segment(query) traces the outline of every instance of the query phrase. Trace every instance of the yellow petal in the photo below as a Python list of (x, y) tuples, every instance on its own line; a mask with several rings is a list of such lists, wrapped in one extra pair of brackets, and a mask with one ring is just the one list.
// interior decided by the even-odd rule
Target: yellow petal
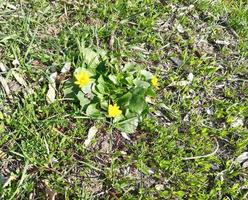
[(158, 80), (156, 76), (153, 76), (151, 80), (152, 86), (156, 88), (157, 89), (159, 89), (159, 85)]
[(82, 70), (78, 72), (74, 75), (76, 79), (76, 81), (74, 83), (80, 86), (78, 87), (82, 87), (81, 88), (88, 85), (90, 82), (90, 77), (88, 73)]
[(115, 105), (109, 105), (108, 108), (108, 116), (111, 117), (116, 117), (122, 114), (122, 111), (118, 108), (120, 107), (116, 105), (118, 104), (113, 104)]

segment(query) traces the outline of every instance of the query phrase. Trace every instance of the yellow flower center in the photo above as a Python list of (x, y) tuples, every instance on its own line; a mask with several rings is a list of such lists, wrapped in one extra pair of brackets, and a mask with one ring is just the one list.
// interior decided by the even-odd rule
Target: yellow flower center
[(88, 73), (84, 71), (80, 70), (82, 71), (80, 71), (75, 74), (75, 78), (76, 78), (75, 84), (79, 85), (80, 88), (84, 87), (88, 85), (90, 81), (90, 77)]
[(159, 89), (159, 85), (158, 80), (156, 76), (153, 76), (151, 80), (152, 86), (156, 88), (157, 89)]
[(117, 104), (113, 104), (115, 105), (109, 105), (108, 108), (108, 116), (111, 117), (116, 117), (122, 114), (122, 110), (119, 109), (119, 105), (118, 107)]

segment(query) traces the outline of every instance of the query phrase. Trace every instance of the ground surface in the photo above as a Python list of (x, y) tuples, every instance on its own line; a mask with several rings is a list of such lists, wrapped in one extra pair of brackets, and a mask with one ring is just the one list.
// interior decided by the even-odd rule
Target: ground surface
[[(248, 193), (247, 155), (241, 153), (248, 151), (248, 58), (248, 4), (241, 1), (197, 1), (157, 0), (109, 1), (105, 0), (85, 1), (54, 1), (36, 0), (34, 1), (0, 1), (0, 60), (1, 64), (0, 117), (0, 199), (159, 199), (247, 199)], [(61, 77), (57, 82), (57, 101), (51, 104), (47, 104), (48, 77), (53, 72), (59, 72), (66, 62), (71, 62), (73, 69), (77, 67), (77, 58), (80, 54), (77, 45), (78, 41), (83, 41), (89, 46), (102, 48), (121, 65), (132, 62), (159, 74), (160, 87), (156, 104), (151, 106), (150, 114), (139, 127), (136, 133), (130, 135), (130, 141), (124, 138), (116, 131), (109, 135), (103, 125), (88, 149), (82, 147), (87, 136), (88, 130), (96, 121), (79, 118), (80, 114), (77, 104), (70, 104), (64, 100), (61, 91), (63, 80), (68, 77)]]

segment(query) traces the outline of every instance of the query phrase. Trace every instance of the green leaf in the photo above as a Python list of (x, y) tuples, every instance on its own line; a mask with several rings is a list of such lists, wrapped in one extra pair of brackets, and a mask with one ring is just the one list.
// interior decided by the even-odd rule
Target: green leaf
[(137, 164), (138, 169), (142, 172), (147, 175), (149, 175), (149, 168), (144, 162), (143, 163), (141, 159)]
[(92, 92), (92, 87), (93, 83), (91, 83), (81, 89), (84, 93), (86, 93), (91, 94)]
[(105, 78), (105, 77), (101, 75), (100, 75), (98, 79), (97, 80), (96, 90), (94, 90), (94, 92), (99, 93), (102, 95), (105, 94), (109, 94), (109, 90), (112, 91), (111, 89), (111, 85), (107, 83), (111, 81), (107, 79), (106, 81)]
[(121, 131), (127, 133), (131, 133), (135, 132), (136, 129), (138, 125), (139, 119), (138, 121), (138, 117), (132, 117), (134, 118), (127, 119), (120, 122), (116, 123), (116, 128)]
[(73, 83), (72, 81), (69, 81), (65, 83), (63, 90), (64, 96), (67, 98), (75, 98), (77, 93), (79, 90), (79, 88), (76, 88), (76, 87)]
[(150, 86), (150, 83), (149, 83), (145, 81), (143, 81), (139, 79), (136, 79), (133, 81), (136, 86), (139, 87), (146, 89)]
[(220, 67), (209, 66), (207, 67), (202, 69), (206, 72), (205, 73), (209, 75), (213, 75), (219, 68)]
[(103, 84), (100, 83), (96, 85), (97, 90), (102, 94), (103, 94), (107, 93), (105, 92), (105, 88)]
[(130, 101), (129, 107), (130, 111), (135, 112), (133, 113), (141, 114), (146, 107), (147, 103), (146, 105), (145, 98), (145, 92), (144, 88), (136, 88), (133, 93), (132, 96), (131, 100)]
[(147, 95), (152, 97), (156, 97), (156, 93), (152, 87), (149, 87), (146, 92)]
[(150, 80), (152, 78), (153, 74), (150, 72), (146, 70), (142, 70), (141, 69), (140, 74), (144, 76), (146, 80)]
[(96, 52), (89, 48), (84, 48), (83, 51), (83, 56), (86, 64), (93, 67), (96, 67), (99, 62), (98, 54)]
[(135, 64), (130, 62), (128, 62), (128, 64), (127, 62), (122, 70), (123, 72), (126, 71), (131, 71), (135, 69)]
[(100, 74), (104, 74), (107, 73), (107, 69), (105, 65), (105, 61), (103, 61), (99, 63), (96, 69), (96, 72)]
[(117, 100), (118, 105), (127, 106), (128, 106), (130, 100), (132, 96), (133, 95), (129, 92), (125, 94), (118, 99), (118, 102)]
[(3, 120), (4, 118), (4, 116), (2, 112), (0, 110), (0, 120)]
[(87, 70), (85, 66), (83, 67), (79, 67), (75, 69), (74, 74), (74, 75), (79, 72), (82, 71), (86, 73), (91, 77), (93, 76), (92, 72), (88, 69)]
[(99, 110), (97, 108), (97, 104), (95, 103), (96, 104), (91, 104), (87, 107), (86, 111), (86, 115), (94, 117), (100, 116), (101, 114)]
[(104, 84), (105, 82), (104, 78), (101, 74), (97, 80), (98, 83)]
[(0, 133), (3, 133), (5, 130), (5, 126), (3, 122), (1, 122), (0, 125)]
[(134, 80), (135, 79), (131, 76), (129, 76), (124, 79), (126, 80), (128, 84), (132, 85)]
[(108, 102), (106, 101), (101, 101), (100, 103), (100, 107), (105, 110), (109, 109), (108, 108)]
[(106, 58), (107, 60), (107, 51), (104, 50), (100, 48), (96, 49), (98, 54), (99, 54), (99, 56), (103, 57), (101, 58)]
[(136, 114), (130, 111), (130, 109), (126, 109), (125, 115), (126, 119), (130, 119), (131, 118), (136, 117)]
[(104, 100), (104, 95), (98, 92), (95, 93), (97, 97), (100, 101)]
[(98, 89), (96, 85), (92, 88), (92, 92), (96, 97), (97, 95), (98, 99), (103, 100), (104, 98), (104, 94), (103, 94), (99, 91), (99, 87)]
[(0, 192), (2, 192), (2, 187), (3, 189), (2, 185), (3, 186), (5, 182), (5, 179), (3, 175), (1, 173), (0, 176)]
[(82, 108), (86, 105), (90, 103), (90, 100), (87, 98), (85, 96), (83, 92), (79, 91), (77, 95), (78, 100), (79, 98), (80, 104), (80, 105)]
[(111, 74), (107, 77), (115, 84), (119, 83), (117, 81), (117, 80), (116, 76)]

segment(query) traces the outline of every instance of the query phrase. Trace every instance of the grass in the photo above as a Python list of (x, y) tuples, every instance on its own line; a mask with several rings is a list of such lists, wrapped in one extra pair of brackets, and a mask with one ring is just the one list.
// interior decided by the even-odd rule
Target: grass
[[(1, 199), (43, 199), (55, 197), (55, 199), (247, 199), (247, 169), (234, 161), (240, 154), (247, 151), (248, 117), (248, 81), (247, 72), (248, 5), (243, 1), (222, 2), (218, 1), (181, 1), (177, 0), (163, 1), (108, 1), (104, 0), (86, 1), (53, 1), (38, 0), (34, 1), (0, 1), (0, 60), (8, 68), (7, 72), (1, 72), (1, 76), (7, 80), (12, 92), (12, 98), (0, 90), (0, 195)], [(49, 75), (53, 72), (59, 72), (66, 62), (71, 62), (74, 70), (80, 63), (80, 46), (82, 42), (93, 48), (97, 47), (107, 51), (108, 57), (120, 65), (130, 62), (159, 74), (160, 88), (156, 104), (150, 106), (150, 114), (140, 125), (137, 131), (130, 135), (130, 141), (123, 138), (120, 133), (114, 130), (111, 135), (104, 124), (91, 120), (83, 119), (77, 104), (72, 104), (63, 99), (62, 88), (63, 82), (57, 82), (57, 101), (51, 104), (46, 103)], [(35, 92), (30, 95), (25, 95), (26, 89), (15, 80), (11, 73), (14, 68)], [(100, 130), (91, 144), (90, 148), (84, 148), (83, 144), (92, 125), (96, 125)], [(194, 76), (191, 84), (184, 84), (191, 72)], [(15, 59), (19, 61), (19, 65), (11, 64)]]

